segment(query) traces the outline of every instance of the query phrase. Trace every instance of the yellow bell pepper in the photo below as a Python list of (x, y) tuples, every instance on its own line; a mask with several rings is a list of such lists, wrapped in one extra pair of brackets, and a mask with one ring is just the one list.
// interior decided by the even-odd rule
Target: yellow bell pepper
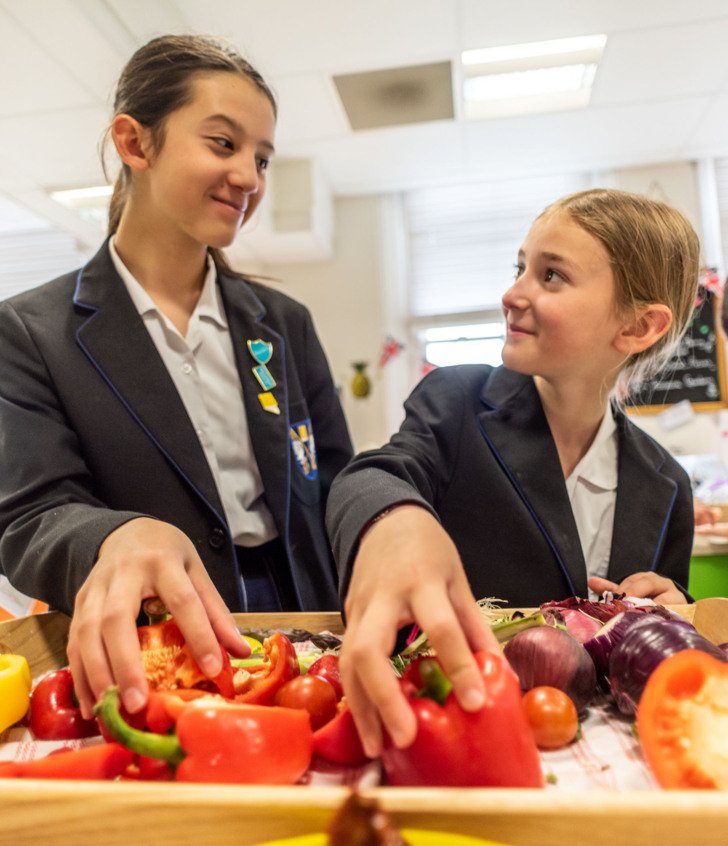
[(29, 666), (25, 657), (12, 654), (0, 654), (0, 732), (4, 730), (22, 718), (28, 710), (30, 701), (30, 691), (32, 684)]

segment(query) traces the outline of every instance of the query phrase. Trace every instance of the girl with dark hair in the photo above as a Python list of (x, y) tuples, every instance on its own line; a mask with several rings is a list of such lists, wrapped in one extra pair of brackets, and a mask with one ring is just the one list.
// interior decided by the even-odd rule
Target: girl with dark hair
[(261, 202), (274, 141), (276, 106), (272, 93), (258, 73), (234, 51), (211, 38), (168, 35), (138, 49), (120, 76), (109, 134), (122, 163), (110, 208), (109, 237), (88, 265), (0, 305), (0, 563), (14, 587), (72, 615), (67, 652), (84, 715), (107, 686), (117, 682), (128, 711), (139, 711), (148, 697), (135, 628), (142, 599), (158, 595), (176, 619), (203, 671), (212, 678), (221, 669), (218, 642), (235, 655), (248, 653), (229, 611), (332, 610), (338, 607), (336, 574), (322, 522), (330, 481), (351, 457), (351, 441), (326, 360), (307, 309), (283, 294), (232, 272), (222, 254)]

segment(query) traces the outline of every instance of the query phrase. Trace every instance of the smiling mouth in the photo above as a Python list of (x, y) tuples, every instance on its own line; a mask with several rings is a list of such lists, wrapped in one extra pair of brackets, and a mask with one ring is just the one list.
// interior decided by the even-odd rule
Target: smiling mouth
[(244, 214), (246, 206), (221, 197), (213, 197), (214, 200), (231, 209), (235, 211), (240, 214)]

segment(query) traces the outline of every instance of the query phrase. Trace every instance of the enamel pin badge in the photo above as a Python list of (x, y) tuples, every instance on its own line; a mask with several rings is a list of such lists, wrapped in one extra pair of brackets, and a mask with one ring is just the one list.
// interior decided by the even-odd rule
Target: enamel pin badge
[(271, 391), (277, 384), (274, 378), (266, 366), (271, 360), (273, 353), (273, 343), (259, 339), (247, 340), (247, 346), (251, 356), (258, 363), (252, 368), (252, 372), (263, 392), (258, 394), (259, 401), (264, 411), (278, 415), (280, 411), (277, 401)]
[(307, 479), (312, 480), (317, 479), (317, 467), (315, 443), (310, 418), (291, 424), (289, 431), (289, 436), (294, 457), (299, 470)]

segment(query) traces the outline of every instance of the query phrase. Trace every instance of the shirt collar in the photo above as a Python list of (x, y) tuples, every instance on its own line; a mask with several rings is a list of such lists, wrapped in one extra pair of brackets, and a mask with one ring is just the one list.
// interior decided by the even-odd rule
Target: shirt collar
[[(218, 289), (216, 283), (216, 267), (209, 253), (207, 259), (207, 269), (201, 294), (195, 309), (200, 318), (208, 318), (213, 320), (223, 327), (227, 328), (227, 321)], [(114, 238), (109, 239), (109, 250), (111, 258), (116, 270), (124, 283), (135, 307), (141, 316), (151, 313), (161, 313), (151, 297), (122, 261), (114, 245)]]
[(596, 435), (589, 449), (574, 469), (570, 478), (574, 479), (579, 478), (605, 490), (616, 490), (618, 481), (617, 452), (617, 427), (610, 407), (608, 406)]

